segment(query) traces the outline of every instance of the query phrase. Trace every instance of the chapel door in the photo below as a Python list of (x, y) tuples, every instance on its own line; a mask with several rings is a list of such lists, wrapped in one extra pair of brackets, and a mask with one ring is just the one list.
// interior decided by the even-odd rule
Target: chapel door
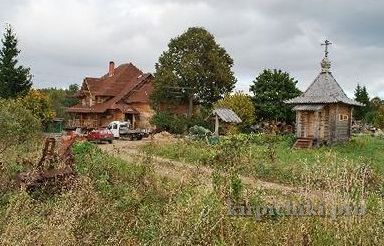
[(303, 111), (301, 115), (302, 119), (301, 120), (302, 127), (301, 132), (301, 137), (308, 138), (314, 138), (314, 133), (315, 127), (314, 129), (315, 120), (315, 116), (313, 111)]

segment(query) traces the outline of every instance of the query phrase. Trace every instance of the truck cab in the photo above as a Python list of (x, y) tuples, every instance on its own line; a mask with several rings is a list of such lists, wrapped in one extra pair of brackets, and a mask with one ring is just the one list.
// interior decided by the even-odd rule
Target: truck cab
[(128, 134), (130, 123), (125, 121), (112, 121), (107, 127), (112, 133), (115, 138), (120, 138), (123, 136)]
[(143, 134), (141, 130), (135, 129), (131, 129), (130, 126), (131, 126), (130, 122), (124, 121), (112, 121), (107, 127), (112, 133), (114, 137), (115, 138), (125, 140), (140, 140), (143, 138)]

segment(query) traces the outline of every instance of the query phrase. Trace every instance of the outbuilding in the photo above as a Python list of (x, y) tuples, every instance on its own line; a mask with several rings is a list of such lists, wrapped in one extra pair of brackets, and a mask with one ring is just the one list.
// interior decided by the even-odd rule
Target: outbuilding
[(326, 46), (325, 55), (321, 62), (321, 72), (303, 94), (285, 102), (294, 105), (293, 110), (296, 110), (296, 142), (294, 147), (301, 148), (307, 148), (316, 145), (347, 141), (351, 136), (352, 112), (354, 106), (363, 106), (362, 104), (347, 97), (345, 93), (333, 76), (330, 70), (331, 64), (328, 58), (328, 45), (331, 43), (327, 40), (324, 45)]

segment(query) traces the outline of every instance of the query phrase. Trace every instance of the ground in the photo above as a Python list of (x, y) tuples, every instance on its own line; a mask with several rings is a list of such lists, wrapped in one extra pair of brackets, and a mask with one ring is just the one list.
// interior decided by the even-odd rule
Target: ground
[[(163, 176), (181, 181), (190, 178), (198, 178), (199, 182), (206, 185), (207, 187), (212, 188), (212, 183), (211, 181), (213, 169), (208, 167), (192, 165), (185, 162), (177, 161), (157, 156), (154, 156), (154, 165), (155, 171), (158, 175)], [(115, 140), (113, 144), (104, 144), (99, 146), (102, 150), (114, 156), (130, 161), (136, 156), (144, 156), (144, 154), (141, 147), (151, 144), (160, 145), (173, 143), (173, 140), (151, 140), (149, 137), (140, 141), (131, 141)], [(304, 188), (297, 187), (293, 187), (276, 183), (264, 181), (252, 177), (240, 176), (243, 182), (251, 187), (257, 187), (261, 189), (276, 190), (286, 193), (293, 192), (300, 192)]]
[[(288, 136), (250, 135), (237, 135), (224, 138), (216, 145), (209, 145), (204, 140), (181, 139), (166, 135), (160, 138), (148, 139), (140, 141), (116, 141), (112, 144), (94, 144), (79, 141), (73, 148), (75, 160), (76, 180), (70, 188), (54, 194), (37, 193), (32, 196), (17, 186), (14, 176), (25, 168), (18, 158), (27, 158), (32, 163), (40, 157), (42, 143), (36, 143), (35, 153), (30, 147), (15, 148), (1, 167), (3, 171), (0, 175), (0, 245), (225, 245), (383, 245), (384, 221), (383, 196), (383, 139), (360, 135), (347, 144), (302, 151), (291, 150), (293, 139)], [(328, 213), (323, 216), (287, 216), (272, 209), (264, 210), (263, 216), (231, 216), (231, 204), (238, 206), (245, 203), (254, 208), (266, 208), (286, 204), (287, 200), (299, 205), (310, 201), (314, 206), (324, 205), (328, 211), (346, 204), (365, 204), (367, 213), (357, 214), (334, 214)]]

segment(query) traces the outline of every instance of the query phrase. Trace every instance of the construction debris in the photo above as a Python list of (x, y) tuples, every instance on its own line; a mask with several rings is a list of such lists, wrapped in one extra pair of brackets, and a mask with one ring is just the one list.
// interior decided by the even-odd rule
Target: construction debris
[(73, 166), (74, 162), (73, 154), (71, 148), (77, 137), (76, 135), (67, 135), (62, 138), (58, 151), (56, 153), (56, 142), (55, 138), (46, 138), (41, 158), (33, 170), (21, 173), (18, 175), (18, 179), (22, 187), (24, 187), (28, 193), (32, 193), (38, 189), (45, 188), (53, 192), (60, 189), (70, 183), (75, 175)]

